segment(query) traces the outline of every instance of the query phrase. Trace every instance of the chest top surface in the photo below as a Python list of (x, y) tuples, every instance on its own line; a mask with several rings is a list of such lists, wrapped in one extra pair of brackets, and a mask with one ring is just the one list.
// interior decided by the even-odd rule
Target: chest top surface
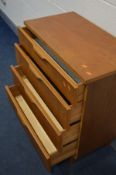
[(36, 37), (41, 39), (60, 59), (76, 74), (80, 76), (84, 81), (88, 82), (93, 80), (98, 79), (103, 76), (109, 74), (116, 72), (116, 38), (109, 34), (90, 22), (85, 19), (74, 12), (68, 12), (70, 13), (66, 13), (37, 19), (25, 21), (25, 24), (28, 29), (35, 34)]

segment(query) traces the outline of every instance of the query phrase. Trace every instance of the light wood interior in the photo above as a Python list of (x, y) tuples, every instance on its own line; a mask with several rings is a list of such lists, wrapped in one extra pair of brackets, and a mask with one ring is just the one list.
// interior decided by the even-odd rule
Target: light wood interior
[(52, 112), (51, 112), (47, 106), (39, 95), (34, 88), (30, 82), (26, 77), (23, 77), (23, 80), (24, 82), (27, 86), (36, 99), (38, 103), (45, 111), (49, 117), (52, 123), (57, 127), (60, 132), (63, 132), (64, 130), (60, 124), (56, 119)]
[(24, 113), (26, 118), (28, 119), (34, 130), (38, 136), (42, 143), (45, 148), (50, 155), (51, 155), (57, 152), (57, 149), (56, 148), (46, 133), (43, 128), (38, 121), (33, 113), (24, 99), (20, 94), (19, 96), (17, 96), (15, 97), (19, 105)]
[[(30, 112), (27, 114), (28, 110), (27, 104), (26, 107), (24, 103), (22, 103), (22, 99), (20, 101), (20, 97), (22, 97), (19, 91), (18, 90), (16, 85), (14, 85), (9, 87), (7, 86), (6, 85), (6, 90), (10, 99), (14, 106), (18, 114), (18, 115), (22, 122), (25, 127), (26, 127), (33, 138), (38, 147), (42, 152), (42, 156), (44, 160), (47, 165), (47, 166), (50, 170), (50, 158), (51, 160), (51, 164), (54, 165), (74, 155), (76, 151), (76, 149), (77, 141), (71, 143), (63, 147), (62, 151), (60, 152), (53, 153), (52, 155), (48, 154), (48, 152), (41, 142), (40, 141), (40, 136), (39, 138), (32, 126), (32, 122), (30, 124), (29, 119), (25, 114), (27, 115), (30, 114)], [(32, 117), (30, 120), (32, 121), (34, 119)], [(17, 98), (19, 98), (18, 102), (17, 99)], [(26, 108), (26, 113), (25, 110), (25, 106)], [(20, 104), (18, 103), (21, 103), (21, 105)], [(41, 138), (44, 139), (46, 138)], [(46, 143), (46, 140), (45, 141)], [(44, 156), (46, 157), (43, 157)]]
[[(29, 96), (31, 92), (32, 93), (34, 97), (34, 99), (38, 100), (38, 104), (42, 109), (47, 108), (48, 110), (45, 110), (48, 116), (49, 111), (49, 109), (45, 103), (44, 104), (43, 100), (37, 92), (33, 87), (29, 80), (28, 79), (24, 74), (21, 68), (21, 66), (14, 66), (16, 67), (11, 67), (13, 72), (14, 78), (16, 84), (19, 84), (19, 81), (22, 85), (21, 87), (25, 87), (24, 85), (28, 86), (28, 89), (25, 89), (26, 93), (28, 91), (29, 95), (28, 93)], [(79, 121), (76, 125), (76, 123), (70, 126), (70, 129), (64, 131), (63, 127), (62, 130), (59, 128), (60, 133), (63, 133), (61, 137), (62, 137), (62, 142), (59, 144), (60, 146), (61, 147), (71, 142), (76, 140), (77, 138), (78, 140), (79, 135), (80, 131), (79, 133), (80, 127), (79, 128), (80, 124), (80, 123)], [(57, 121), (54, 115), (55, 120), (54, 123), (53, 123), (58, 129), (57, 124), (55, 121)], [(54, 140), (52, 134), (48, 134), (51, 139), (51, 135), (52, 136), (52, 140), (54, 144)], [(49, 120), (50, 124), (49, 122), (50, 125), (52, 123), (50, 122), (52, 119), (53, 118), (51, 114), (51, 119)], [(44, 128), (46, 132), (47, 132), (46, 128)], [(56, 147), (58, 146), (55, 143)], [(32, 99), (31, 96), (30, 98)], [(40, 123), (43, 125), (41, 122)], [(18, 88), (20, 89), (20, 87)], [(45, 125), (44, 127), (46, 127)], [(23, 89), (22, 90), (23, 92)], [(31, 104), (30, 105), (31, 107)], [(40, 119), (39, 120), (40, 122)], [(59, 125), (59, 122), (58, 123)]]
[(25, 116), (23, 112), (17, 102), (15, 97), (20, 95), (20, 91), (19, 93), (18, 88), (16, 85), (11, 85), (13, 86), (5, 86), (6, 91), (8, 95), (9, 99), (13, 105), (15, 110), (16, 110), (16, 111), (21, 122), (26, 130), (27, 131), (28, 131), (34, 143), (37, 147), (38, 152), (39, 150), (40, 155), (42, 158), (45, 164), (49, 171), (51, 167), (50, 162), (51, 158), (51, 154), (50, 156), (47, 151), (44, 147), (39, 138), (33, 129), (27, 118)]
[(23, 87), (25, 92), (37, 107), (41, 111), (45, 118), (51, 126), (52, 127), (53, 127), (55, 132), (60, 136), (62, 133), (63, 131), (64, 133), (64, 128), (62, 126), (58, 121), (54, 115), (50, 110), (46, 104), (37, 92), (31, 83), (25, 75), (22, 70), (20, 66), (15, 66), (17, 67), (11, 66), (11, 69), (13, 73), (15, 79), (19, 79), (17, 80), (21, 83), (22, 89)]

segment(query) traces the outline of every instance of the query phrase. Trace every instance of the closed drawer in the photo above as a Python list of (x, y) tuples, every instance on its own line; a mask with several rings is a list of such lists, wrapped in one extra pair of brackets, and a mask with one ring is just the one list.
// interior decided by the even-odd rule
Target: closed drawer
[(42, 72), (35, 64), (31, 59), (23, 50), (18, 44), (15, 45), (16, 49), (16, 56), (18, 64), (22, 66), (22, 69), (24, 73), (32, 84), (36, 90), (40, 95), (50, 109), (54, 114), (59, 122), (61, 123), (64, 128), (68, 128), (70, 124), (74, 123), (80, 120), (81, 118), (82, 102), (81, 98), (80, 101), (75, 104), (72, 105), (68, 102), (65, 99), (59, 92), (45, 76)]
[(64, 146), (61, 152), (59, 152), (51, 140), (41, 124), (37, 119), (35, 115), (32, 110), (31, 111), (30, 105), (18, 89), (18, 86), (14, 85), (12, 86), (7, 86), (5, 87), (9, 98), (13, 105), (17, 113), (19, 118), (21, 121), (23, 125), (27, 130), (31, 136), (40, 154), (48, 169), (50, 170), (51, 166), (56, 164), (70, 157), (74, 156), (77, 150), (77, 141), (75, 141)]
[(37, 42), (37, 38), (25, 28), (20, 28), (19, 31), (19, 39), (20, 43), (30, 55), (36, 63), (44, 72), (49, 78), (57, 87), (65, 97), (67, 100), (73, 104), (83, 99), (84, 87), (83, 83), (81, 81), (78, 77), (76, 79), (74, 75), (73, 78), (71, 77), (72, 73), (70, 73), (70, 75), (66, 72), (66, 68), (65, 70), (58, 64), (56, 60), (54, 60), (52, 56), (45, 51), (45, 47), (44, 49), (41, 44)]

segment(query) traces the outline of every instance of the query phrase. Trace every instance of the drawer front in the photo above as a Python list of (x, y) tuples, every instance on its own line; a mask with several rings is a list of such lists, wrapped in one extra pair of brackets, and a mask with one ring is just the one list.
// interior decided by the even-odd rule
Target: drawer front
[(84, 91), (84, 87), (83, 83), (78, 83), (73, 80), (53, 59), (35, 40), (34, 36), (25, 28), (20, 28), (19, 31), (19, 39), (20, 43), (30, 55), (36, 63), (44, 72), (49, 78), (57, 87), (69, 102), (73, 103), (72, 104), (82, 100)]
[[(44, 102), (39, 95), (38, 93), (35, 99), (35, 97), (34, 92), (32, 88), (33, 88), (28, 80), (23, 73), (22, 69), (18, 66), (14, 67), (12, 65), (11, 69), (13, 74), (15, 84), (17, 85), (20, 90), (21, 93), (28, 102), (31, 107), (31, 109), (36, 116), (38, 120), (41, 124), (45, 130), (48, 134), (50, 138), (53, 142), (55, 146), (56, 146), (58, 150), (61, 150), (63, 145), (62, 144), (62, 135), (64, 131), (63, 127), (60, 124), (52, 113)], [(29, 85), (25, 83), (25, 79), (30, 85), (30, 87), (26, 86)], [(31, 90), (30, 88), (31, 86)]]
[[(16, 48), (16, 56), (18, 64), (22, 66), (23, 71), (33, 85), (34, 87), (40, 95), (50, 109), (54, 114), (59, 122), (61, 123), (64, 128), (68, 128), (70, 123), (80, 120), (81, 112), (82, 105), (81, 101), (77, 103), (74, 107), (65, 100), (62, 96), (53, 86), (43, 74), (30, 58), (23, 50), (20, 46), (16, 44), (15, 46)], [(75, 114), (76, 111), (76, 116)]]
[(63, 161), (64, 160), (69, 159), (67, 158), (73, 157), (74, 158), (78, 149), (78, 142), (76, 141), (74, 142), (73, 142), (65, 146), (64, 147), (62, 151), (63, 152), (58, 152), (52, 156), (51, 160), (51, 164), (54, 165), (59, 163)]
[(34, 142), (35, 143), (40, 154), (48, 169), (50, 170), (51, 166), (51, 159), (52, 155), (49, 154), (43, 145), (40, 139), (37, 135), (33, 129), (31, 125), (25, 116), (23, 111), (21, 109), (19, 105), (16, 100), (16, 96), (19, 96), (20, 94), (18, 90), (17, 91), (17, 86), (13, 85), (15, 86), (9, 86), (11, 87), (6, 86), (6, 90), (9, 98), (15, 109), (21, 122), (28, 131)]
[(66, 146), (68, 144), (76, 141), (77, 142), (79, 138), (80, 134), (80, 121), (79, 123), (73, 124), (67, 131), (63, 133), (63, 138), (62, 136), (63, 140), (63, 146)]

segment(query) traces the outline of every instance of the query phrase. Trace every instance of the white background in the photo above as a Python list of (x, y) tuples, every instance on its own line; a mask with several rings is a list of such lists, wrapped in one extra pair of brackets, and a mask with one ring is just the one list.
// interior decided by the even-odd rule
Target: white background
[(102, 28), (113, 35), (116, 36), (116, 0), (3, 0), (6, 1), (6, 6), (3, 5), (0, 0), (0, 6), (2, 10), (10, 19), (16, 26), (23, 25), (23, 21), (27, 19), (31, 19), (40, 17), (50, 15), (61, 13), (69, 11), (75, 11), (81, 15), (88, 19)]

